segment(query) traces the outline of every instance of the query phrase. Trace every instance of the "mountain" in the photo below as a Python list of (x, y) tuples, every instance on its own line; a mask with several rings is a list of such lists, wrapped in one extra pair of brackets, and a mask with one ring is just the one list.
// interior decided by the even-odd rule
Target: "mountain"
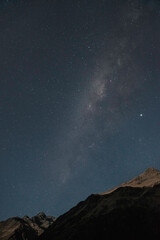
[(55, 220), (55, 218), (54, 217), (46, 216), (45, 213), (42, 212), (37, 215), (31, 218), (27, 217), (29, 216), (25, 216), (22, 218), (16, 217), (10, 218), (5, 221), (0, 222), (0, 240), (9, 240), (7, 239), (14, 240), (32, 240), (37, 239), (39, 235), (43, 233), (45, 229), (49, 227)]
[(41, 212), (35, 216), (31, 218), (27, 217), (29, 216), (24, 216), (24, 218), (23, 218), (29, 225), (31, 227), (36, 231), (38, 235), (43, 234), (41, 233), (45, 231), (44, 230), (48, 228), (56, 219), (55, 217), (50, 216), (46, 216), (44, 212)]
[(82, 240), (88, 239), (95, 240), (111, 240), (115, 239), (132, 240), (149, 239), (156, 240), (160, 240), (160, 171), (153, 168), (149, 168), (145, 172), (131, 180), (109, 191), (98, 194), (93, 194), (84, 201), (81, 202), (66, 213), (62, 215), (47, 229), (40, 235), (39, 240)]
[(98, 240), (114, 240), (118, 239), (129, 240), (143, 240), (141, 239), (150, 240), (148, 239), (156, 240), (160, 240), (160, 171), (153, 168), (148, 168), (145, 172), (127, 182), (124, 183), (106, 192), (90, 195), (87, 199), (79, 203), (67, 212), (56, 219), (52, 217), (47, 216), (42, 212), (31, 218), (24, 216), (23, 218), (15, 217), (2, 222), (0, 222), (0, 240)]

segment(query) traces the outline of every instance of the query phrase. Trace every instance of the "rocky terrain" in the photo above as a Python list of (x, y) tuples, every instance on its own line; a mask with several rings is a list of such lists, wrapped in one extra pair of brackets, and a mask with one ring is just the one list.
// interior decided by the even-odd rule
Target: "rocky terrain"
[(10, 218), (5, 221), (0, 222), (0, 240), (9, 240), (7, 239), (19, 240), (24, 239), (22, 240), (37, 239), (39, 235), (43, 233), (45, 229), (47, 229), (55, 220), (55, 218), (54, 217), (46, 216), (45, 213), (42, 212), (37, 215), (31, 218), (27, 217), (29, 216), (25, 216), (22, 218), (16, 217)]
[(160, 239), (160, 172), (153, 168), (149, 168), (141, 175), (123, 184), (118, 187), (104, 193), (98, 194), (93, 194), (66, 213), (58, 218), (40, 237), (41, 240), (49, 240), (53, 239), (58, 240), (66, 240), (64, 239), (77, 240), (87, 239), (98, 240), (124, 239), (128, 240), (149, 239), (156, 240)]
[(30, 240), (34, 239), (43, 240), (103, 240), (111, 240), (115, 239), (132, 240), (149, 239), (156, 240), (160, 240), (160, 171), (153, 168), (149, 168), (145, 172), (131, 180), (115, 188), (103, 193), (95, 194), (90, 195), (87, 199), (79, 203), (67, 212), (56, 219), (46, 216), (43, 212), (32, 218), (26, 216), (22, 219), (18, 218), (12, 218), (0, 223), (0, 240), (14, 239), (15, 240), (26, 239)]
[(46, 216), (44, 212), (41, 212), (35, 216), (31, 218), (27, 217), (29, 216), (24, 216), (23, 220), (25, 220), (29, 225), (31, 227), (37, 232), (38, 236), (44, 232), (44, 230), (45, 230), (57, 219), (51, 216)]

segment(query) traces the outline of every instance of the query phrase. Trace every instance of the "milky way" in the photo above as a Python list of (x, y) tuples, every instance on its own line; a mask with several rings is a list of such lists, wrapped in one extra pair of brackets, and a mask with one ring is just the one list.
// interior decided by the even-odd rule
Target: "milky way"
[(159, 118), (160, 94), (160, 72), (159, 67), (160, 57), (160, 0), (128, 0), (124, 1), (112, 0), (94, 0), (90, 1), (82, 0), (61, 1), (29, 0), (1, 0), (0, 5), (0, 64), (1, 68), (0, 75), (0, 111), (1, 115), (0, 124), (1, 131), (0, 138), (0, 190), (1, 194), (0, 203), (0, 218), (4, 219), (12, 216), (34, 215), (43, 210), (49, 215), (59, 215), (92, 193), (105, 191), (144, 171), (148, 167), (160, 168), (160, 150), (159, 146), (160, 138)]
[[(149, 30), (146, 22), (146, 18), (152, 18), (152, 11), (155, 10), (157, 2), (152, 5), (150, 1), (146, 5), (137, 1), (134, 2), (130, 1), (127, 4), (120, 7), (119, 11), (113, 31), (110, 37), (110, 33), (104, 35), (103, 43), (103, 47), (99, 52), (99, 56), (96, 60), (93, 68), (89, 74), (85, 76), (84, 90), (81, 90), (81, 95), (77, 101), (77, 107), (74, 111), (75, 119), (71, 119), (72, 125), (67, 131), (67, 136), (62, 136), (67, 144), (62, 144), (63, 148), (65, 146), (65, 150), (62, 151), (64, 155), (60, 155), (63, 154), (58, 152), (60, 165), (60, 178), (63, 183), (73, 174), (71, 173), (78, 170), (82, 165), (84, 168), (90, 151), (94, 151), (103, 141), (112, 135), (116, 135), (132, 117), (136, 118), (141, 113), (137, 113), (138, 109), (134, 108), (136, 104), (140, 106), (141, 97), (145, 91), (145, 86), (150, 80), (145, 72), (144, 66), (140, 59), (138, 59), (138, 52), (143, 46), (144, 39), (143, 34)], [(61, 169), (63, 165), (63, 170)]]

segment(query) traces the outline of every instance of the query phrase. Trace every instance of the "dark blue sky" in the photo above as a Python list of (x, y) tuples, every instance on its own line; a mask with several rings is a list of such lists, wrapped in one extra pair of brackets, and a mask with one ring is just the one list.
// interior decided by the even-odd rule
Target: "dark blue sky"
[(112, 0), (68, 0), (27, 0), (1, 0), (0, 5), (0, 194), (0, 220), (13, 216), (34, 215), (41, 211), (45, 211), (49, 215), (58, 216), (92, 193), (102, 192), (129, 179), (140, 173), (150, 166), (160, 168), (160, 124), (160, 27), (160, 0), (128, 0), (124, 1)]

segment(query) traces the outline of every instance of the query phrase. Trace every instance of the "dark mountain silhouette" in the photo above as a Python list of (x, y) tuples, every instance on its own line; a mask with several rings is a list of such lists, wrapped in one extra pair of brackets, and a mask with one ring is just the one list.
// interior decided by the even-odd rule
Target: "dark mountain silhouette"
[(25, 216), (22, 218), (16, 217), (10, 218), (5, 221), (0, 222), (0, 240), (9, 240), (7, 239), (14, 240), (24, 240), (37, 239), (39, 235), (43, 233), (45, 229), (47, 229), (55, 220), (55, 218), (53, 217), (47, 216), (42, 212), (37, 215), (31, 218), (27, 217), (29, 216)]
[(145, 172), (131, 180), (115, 188), (103, 193), (95, 194), (90, 195), (86, 200), (79, 203), (67, 212), (56, 219), (52, 217), (47, 217), (43, 212), (32, 218), (25, 216), (23, 219), (19, 218), (11, 218), (0, 223), (0, 240), (22, 240), (20, 239), (29, 240), (33, 240), (35, 239), (42, 240), (112, 240), (116, 239), (131, 240), (149, 239), (156, 240), (160, 240), (160, 171), (153, 168), (148, 168)]
[(156, 240), (160, 239), (160, 172), (153, 168), (149, 168), (144, 173), (133, 179), (123, 184), (118, 187), (104, 193), (91, 195), (86, 200), (81, 202), (76, 206), (58, 218), (39, 238), (41, 240), (80, 240), (84, 239), (99, 240), (123, 239), (128, 240), (149, 239)]

